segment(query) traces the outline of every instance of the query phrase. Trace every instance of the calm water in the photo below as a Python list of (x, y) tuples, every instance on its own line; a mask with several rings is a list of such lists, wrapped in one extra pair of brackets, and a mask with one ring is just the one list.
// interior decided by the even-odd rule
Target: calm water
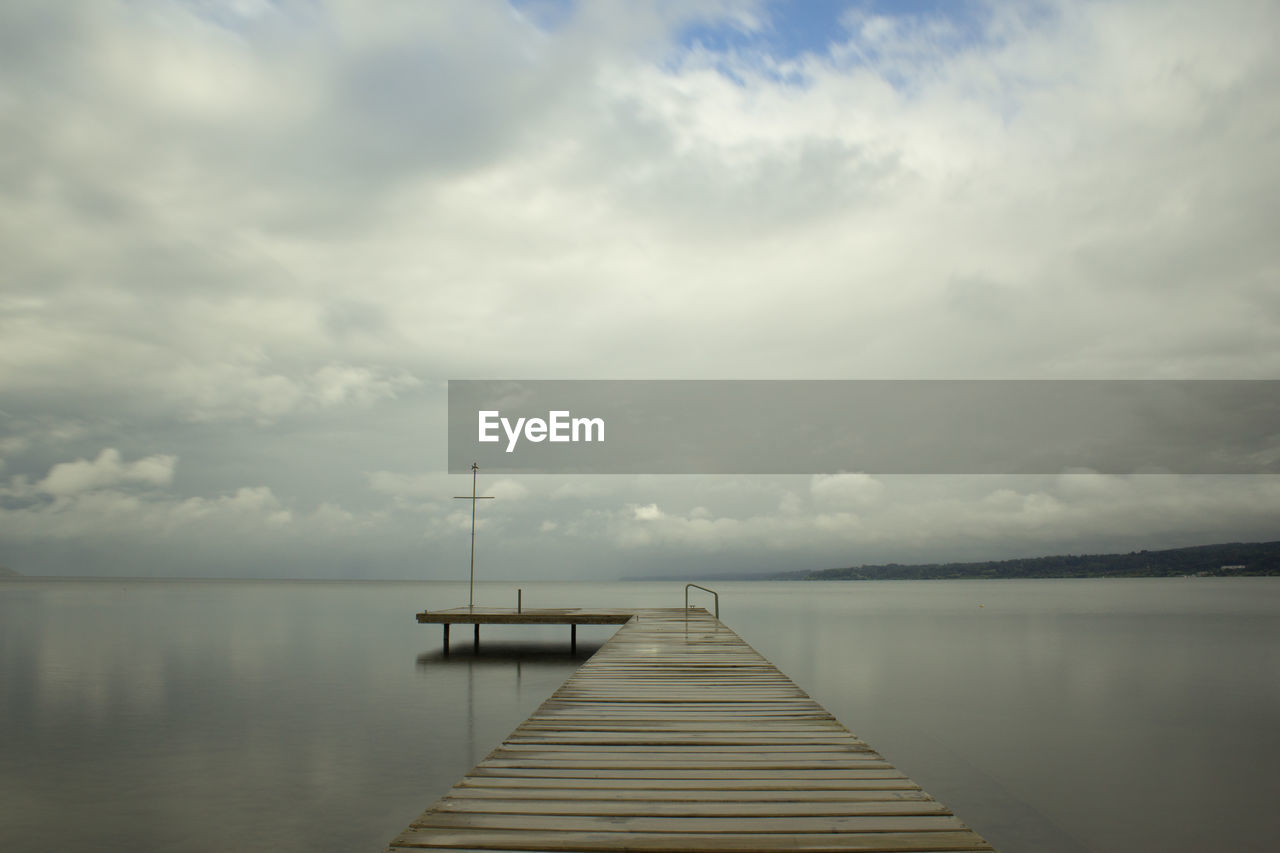
[[(440, 628), (415, 624), (414, 610), (466, 603), (462, 583), (0, 582), (0, 850), (69, 849), (207, 851), (377, 851), (544, 700), (612, 629), (580, 628), (578, 659), (567, 655), (568, 628), (486, 627), (481, 657), (469, 653), (469, 628), (455, 632), (455, 655), (440, 656)], [(1006, 853), (1020, 851), (1273, 850), (1280, 828), (1280, 579), (719, 584), (723, 619), (849, 726)], [(525, 605), (679, 606), (681, 584), (525, 584)], [(478, 604), (514, 605), (515, 584), (478, 585)]]

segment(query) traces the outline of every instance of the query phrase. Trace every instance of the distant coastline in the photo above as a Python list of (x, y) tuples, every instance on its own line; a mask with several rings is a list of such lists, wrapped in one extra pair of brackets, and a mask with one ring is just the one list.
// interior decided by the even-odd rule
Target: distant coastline
[[(1092, 578), (1249, 577), (1280, 576), (1280, 541), (1255, 543), (1228, 543), (1160, 550), (1131, 551), (1127, 553), (1063, 555), (985, 561), (914, 564), (864, 564), (856, 566), (774, 572), (735, 572), (701, 573), (689, 570), (679, 575), (625, 576), (617, 580), (632, 582), (853, 580), (1035, 579)], [(88, 576), (59, 576), (27, 575), (0, 565), (0, 581), (97, 581), (120, 582), (177, 581), (225, 583), (249, 581), (311, 583), (402, 583), (413, 580), (401, 578), (365, 578), (187, 577), (161, 576), (135, 577), (102, 575)], [(504, 582), (516, 582), (506, 578), (492, 578)]]
[(991, 561), (915, 564), (867, 564), (849, 567), (769, 573), (671, 576), (658, 578), (629, 577), (623, 580), (810, 580), (928, 580), (953, 579), (1056, 578), (1221, 577), (1280, 576), (1280, 541), (1258, 543), (1229, 543), (1161, 550), (1108, 554), (1063, 555)]

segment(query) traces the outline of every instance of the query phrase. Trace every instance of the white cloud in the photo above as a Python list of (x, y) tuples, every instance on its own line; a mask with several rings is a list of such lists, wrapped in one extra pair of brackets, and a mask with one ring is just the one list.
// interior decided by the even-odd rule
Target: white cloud
[(287, 415), (312, 412), (344, 406), (366, 409), (382, 400), (394, 399), (400, 391), (418, 386), (420, 381), (402, 371), (393, 374), (368, 368), (329, 364), (303, 375), (288, 375), (266, 371), (261, 357), (236, 363), (185, 364), (166, 382), (176, 410), (183, 417), (197, 422), (248, 419), (264, 425), (272, 423)]
[(862, 473), (841, 473), (833, 475), (813, 475), (810, 484), (810, 493), (815, 503), (821, 506), (846, 507), (863, 507), (875, 504), (880, 500), (884, 490), (883, 484), (872, 476)]
[(588, 479), (577, 479), (562, 483), (550, 491), (549, 496), (552, 500), (588, 500), (602, 498), (611, 493), (611, 489), (607, 486), (600, 483), (598, 476)]
[(763, 504), (716, 514), (699, 505), (682, 514), (639, 503), (589, 510), (570, 527), (573, 534), (627, 549), (682, 549), (738, 555), (740, 567), (765, 561), (765, 568), (844, 565), (865, 562), (918, 562), (1002, 558), (1068, 551), (1074, 552), (1173, 547), (1201, 542), (1205, 532), (1238, 522), (1260, 539), (1274, 532), (1268, 519), (1280, 510), (1280, 482), (1270, 477), (1180, 477), (1160, 474), (1102, 478), (1101, 488), (1080, 488), (1093, 475), (1069, 475), (1061, 477), (884, 477), (880, 482), (885, 493), (874, 502), (852, 509), (804, 505), (793, 492), (779, 487), (774, 507)]
[(665, 513), (655, 504), (651, 503), (643, 506), (637, 506), (633, 507), (633, 517), (639, 521), (653, 521), (660, 520), (665, 517)]
[(370, 369), (339, 365), (327, 365), (315, 372), (310, 378), (310, 396), (320, 406), (326, 408), (350, 403), (362, 407), (367, 407), (380, 400), (394, 398), (398, 391), (418, 386), (420, 382), (413, 377), (403, 373), (385, 377)]
[(166, 550), (172, 547), (174, 536), (192, 541), (214, 538), (224, 548), (245, 547), (250, 537), (259, 536), (262, 532), (287, 527), (293, 522), (293, 513), (266, 487), (243, 487), (228, 495), (211, 498), (195, 497), (182, 499), (165, 493), (135, 494), (104, 488), (65, 493), (52, 502), (25, 502), (16, 508), (0, 509), (0, 535), (12, 542), (110, 542), (138, 537)]
[(67, 496), (126, 483), (137, 483), (153, 486), (166, 486), (172, 482), (177, 457), (169, 455), (150, 456), (131, 463), (123, 463), (121, 453), (114, 448), (106, 448), (92, 461), (85, 459), (55, 465), (36, 486), (39, 491), (56, 496)]
[(797, 494), (788, 490), (783, 492), (778, 502), (778, 512), (785, 516), (793, 516), (799, 514), (803, 509), (803, 503)]
[(400, 498), (426, 498), (438, 500), (449, 496), (450, 490), (456, 490), (459, 482), (458, 478), (443, 474), (410, 474), (399, 472), (381, 470), (367, 473), (367, 480), (370, 490)]
[(26, 450), (30, 443), (29, 439), (24, 436), (5, 436), (0, 438), (0, 457), (11, 455), (15, 455)]
[(530, 489), (519, 481), (508, 479), (504, 479), (495, 482), (479, 493), (489, 495), (496, 499), (503, 500), (519, 501), (529, 496)]
[[(116, 448), (104, 448), (94, 460), (81, 459), (53, 465), (46, 476), (35, 482), (19, 474), (0, 487), (0, 497), (9, 498), (9, 506), (0, 508), (0, 535), (12, 541), (39, 542), (93, 541), (97, 537), (112, 540), (124, 538), (163, 539), (185, 535), (230, 537), (228, 543), (237, 541), (236, 537), (287, 527), (294, 522), (294, 514), (268, 486), (244, 486), (222, 495), (182, 497), (171, 493), (177, 457), (169, 455), (152, 455), (128, 463)], [(324, 503), (309, 518), (321, 524), (353, 520), (351, 515), (335, 505)]]

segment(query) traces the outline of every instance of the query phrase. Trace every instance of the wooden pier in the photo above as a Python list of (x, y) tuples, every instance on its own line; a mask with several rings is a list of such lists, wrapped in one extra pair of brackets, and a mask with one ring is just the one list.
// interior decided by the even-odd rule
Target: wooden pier
[[(990, 845), (848, 730), (726, 626), (700, 608), (629, 611), (492, 611), (483, 622), (511, 624), (608, 624), (626, 618), (624, 626), (505, 741), (394, 840), (389, 850), (516, 851), (772, 851), (991, 851)], [(472, 623), (479, 612), (458, 610), (418, 615), (421, 622)]]

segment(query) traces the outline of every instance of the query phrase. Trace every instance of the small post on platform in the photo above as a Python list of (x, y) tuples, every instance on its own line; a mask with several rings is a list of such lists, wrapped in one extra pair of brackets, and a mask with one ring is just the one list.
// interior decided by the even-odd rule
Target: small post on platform
[(480, 646), (480, 626), (478, 622), (474, 626), (474, 642), (473, 649), (478, 654)]
[(571, 624), (571, 654), (576, 654), (576, 647), (577, 643), (576, 638), (576, 632), (577, 624)]
[(443, 652), (444, 656), (449, 656), (449, 646), (450, 624), (446, 622), (447, 623), (443, 623)]
[(517, 609), (517, 613), (522, 613), (522, 589), (518, 589)]

